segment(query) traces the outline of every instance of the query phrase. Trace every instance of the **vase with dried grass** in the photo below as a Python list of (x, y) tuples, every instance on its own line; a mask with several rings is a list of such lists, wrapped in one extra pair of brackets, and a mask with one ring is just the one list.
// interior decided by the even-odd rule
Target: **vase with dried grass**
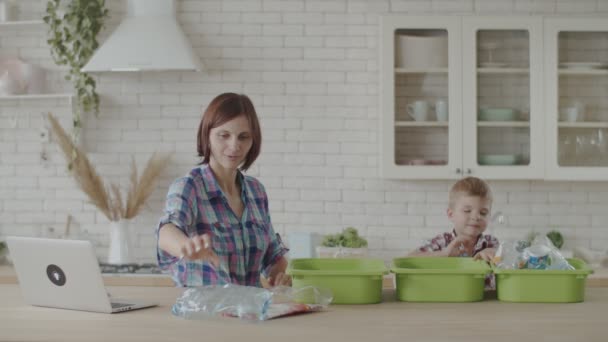
[(167, 154), (154, 153), (149, 159), (142, 173), (139, 177), (135, 162), (132, 158), (129, 182), (129, 187), (126, 192), (126, 198), (123, 202), (123, 195), (118, 185), (111, 183), (106, 183), (99, 174), (84, 152), (77, 146), (73, 142), (54, 116), (50, 112), (48, 116), (54, 140), (59, 146), (67, 161), (71, 166), (68, 170), (75, 180), (78, 187), (85, 193), (89, 200), (110, 222), (110, 246), (108, 256), (108, 264), (126, 264), (134, 261), (129, 229), (133, 219), (139, 214), (148, 198), (152, 193), (159, 177), (168, 164), (171, 156)]

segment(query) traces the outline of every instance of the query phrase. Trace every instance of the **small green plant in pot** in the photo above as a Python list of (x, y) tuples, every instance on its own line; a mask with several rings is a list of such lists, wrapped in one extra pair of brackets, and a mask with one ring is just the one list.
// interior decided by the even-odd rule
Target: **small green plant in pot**
[(559, 231), (555, 230), (553, 230), (548, 233), (547, 232), (547, 237), (553, 244), (556, 248), (561, 249), (564, 243), (564, 239), (562, 235)]
[(320, 247), (317, 248), (317, 253), (319, 257), (363, 257), (367, 256), (367, 247), (368, 243), (366, 239), (358, 235), (357, 229), (353, 227), (348, 227), (338, 234), (331, 234), (325, 235)]
[(105, 6), (105, 0), (51, 0), (47, 2), (46, 14), (43, 18), (49, 29), (47, 42), (51, 49), (52, 56), (56, 64), (62, 66), (67, 65), (69, 69), (65, 79), (72, 82), (77, 98), (77, 107), (73, 114), (73, 139), (77, 140), (82, 125), (81, 120), (81, 113), (93, 112), (96, 116), (99, 111), (99, 97), (96, 91), (96, 82), (90, 75), (81, 71), (82, 67), (87, 63), (99, 45), (97, 41), (97, 35), (103, 29), (105, 20), (108, 16), (108, 11)]
[(5, 263), (5, 260), (7, 252), (7, 247), (5, 242), (1, 241), (0, 242), (0, 265)]
[[(545, 235), (557, 249), (561, 249), (564, 243), (564, 239), (562, 234), (558, 231), (556, 230), (552, 230)], [(541, 235), (540, 233), (532, 231), (527, 235), (525, 243), (525, 247), (529, 247), (536, 238)]]

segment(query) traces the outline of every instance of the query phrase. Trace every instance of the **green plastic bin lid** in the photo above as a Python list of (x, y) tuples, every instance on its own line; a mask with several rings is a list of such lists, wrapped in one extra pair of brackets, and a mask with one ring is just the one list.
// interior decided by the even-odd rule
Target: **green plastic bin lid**
[(527, 274), (538, 274), (540, 273), (550, 275), (588, 275), (594, 272), (583, 260), (575, 258), (567, 258), (568, 263), (573, 266), (576, 270), (548, 270), (526, 269), (501, 269), (494, 265), (492, 267), (493, 272), (496, 274), (516, 274), (520, 275)]
[(396, 274), (490, 274), (492, 270), (488, 263), (482, 260), (473, 260), (473, 258), (455, 257), (407, 257), (403, 258), (397, 258), (393, 259), (393, 265), (390, 270)]
[(388, 270), (385, 265), (383, 260), (379, 259), (359, 258), (303, 258), (301, 259), (295, 259), (291, 260), (286, 271), (287, 275), (342, 275), (346, 276), (359, 275), (381, 275), (388, 274)]

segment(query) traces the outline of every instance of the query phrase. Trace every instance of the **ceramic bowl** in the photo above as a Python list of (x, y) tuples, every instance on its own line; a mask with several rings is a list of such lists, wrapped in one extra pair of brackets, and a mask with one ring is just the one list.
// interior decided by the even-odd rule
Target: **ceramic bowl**
[(513, 121), (517, 120), (517, 116), (515, 110), (511, 108), (487, 108), (479, 110), (479, 121)]
[(519, 156), (515, 154), (489, 154), (485, 155), (479, 155), (479, 165), (513, 165), (517, 164), (519, 160)]

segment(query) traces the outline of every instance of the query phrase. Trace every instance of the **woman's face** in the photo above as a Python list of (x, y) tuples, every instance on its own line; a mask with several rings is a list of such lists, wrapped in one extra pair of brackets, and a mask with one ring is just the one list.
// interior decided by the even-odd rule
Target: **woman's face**
[(235, 170), (242, 164), (248, 153), (251, 148), (253, 142), (251, 128), (246, 116), (241, 115), (227, 122), (222, 125), (215, 127), (210, 130), (210, 140), (211, 156), (210, 161), (225, 169)]

